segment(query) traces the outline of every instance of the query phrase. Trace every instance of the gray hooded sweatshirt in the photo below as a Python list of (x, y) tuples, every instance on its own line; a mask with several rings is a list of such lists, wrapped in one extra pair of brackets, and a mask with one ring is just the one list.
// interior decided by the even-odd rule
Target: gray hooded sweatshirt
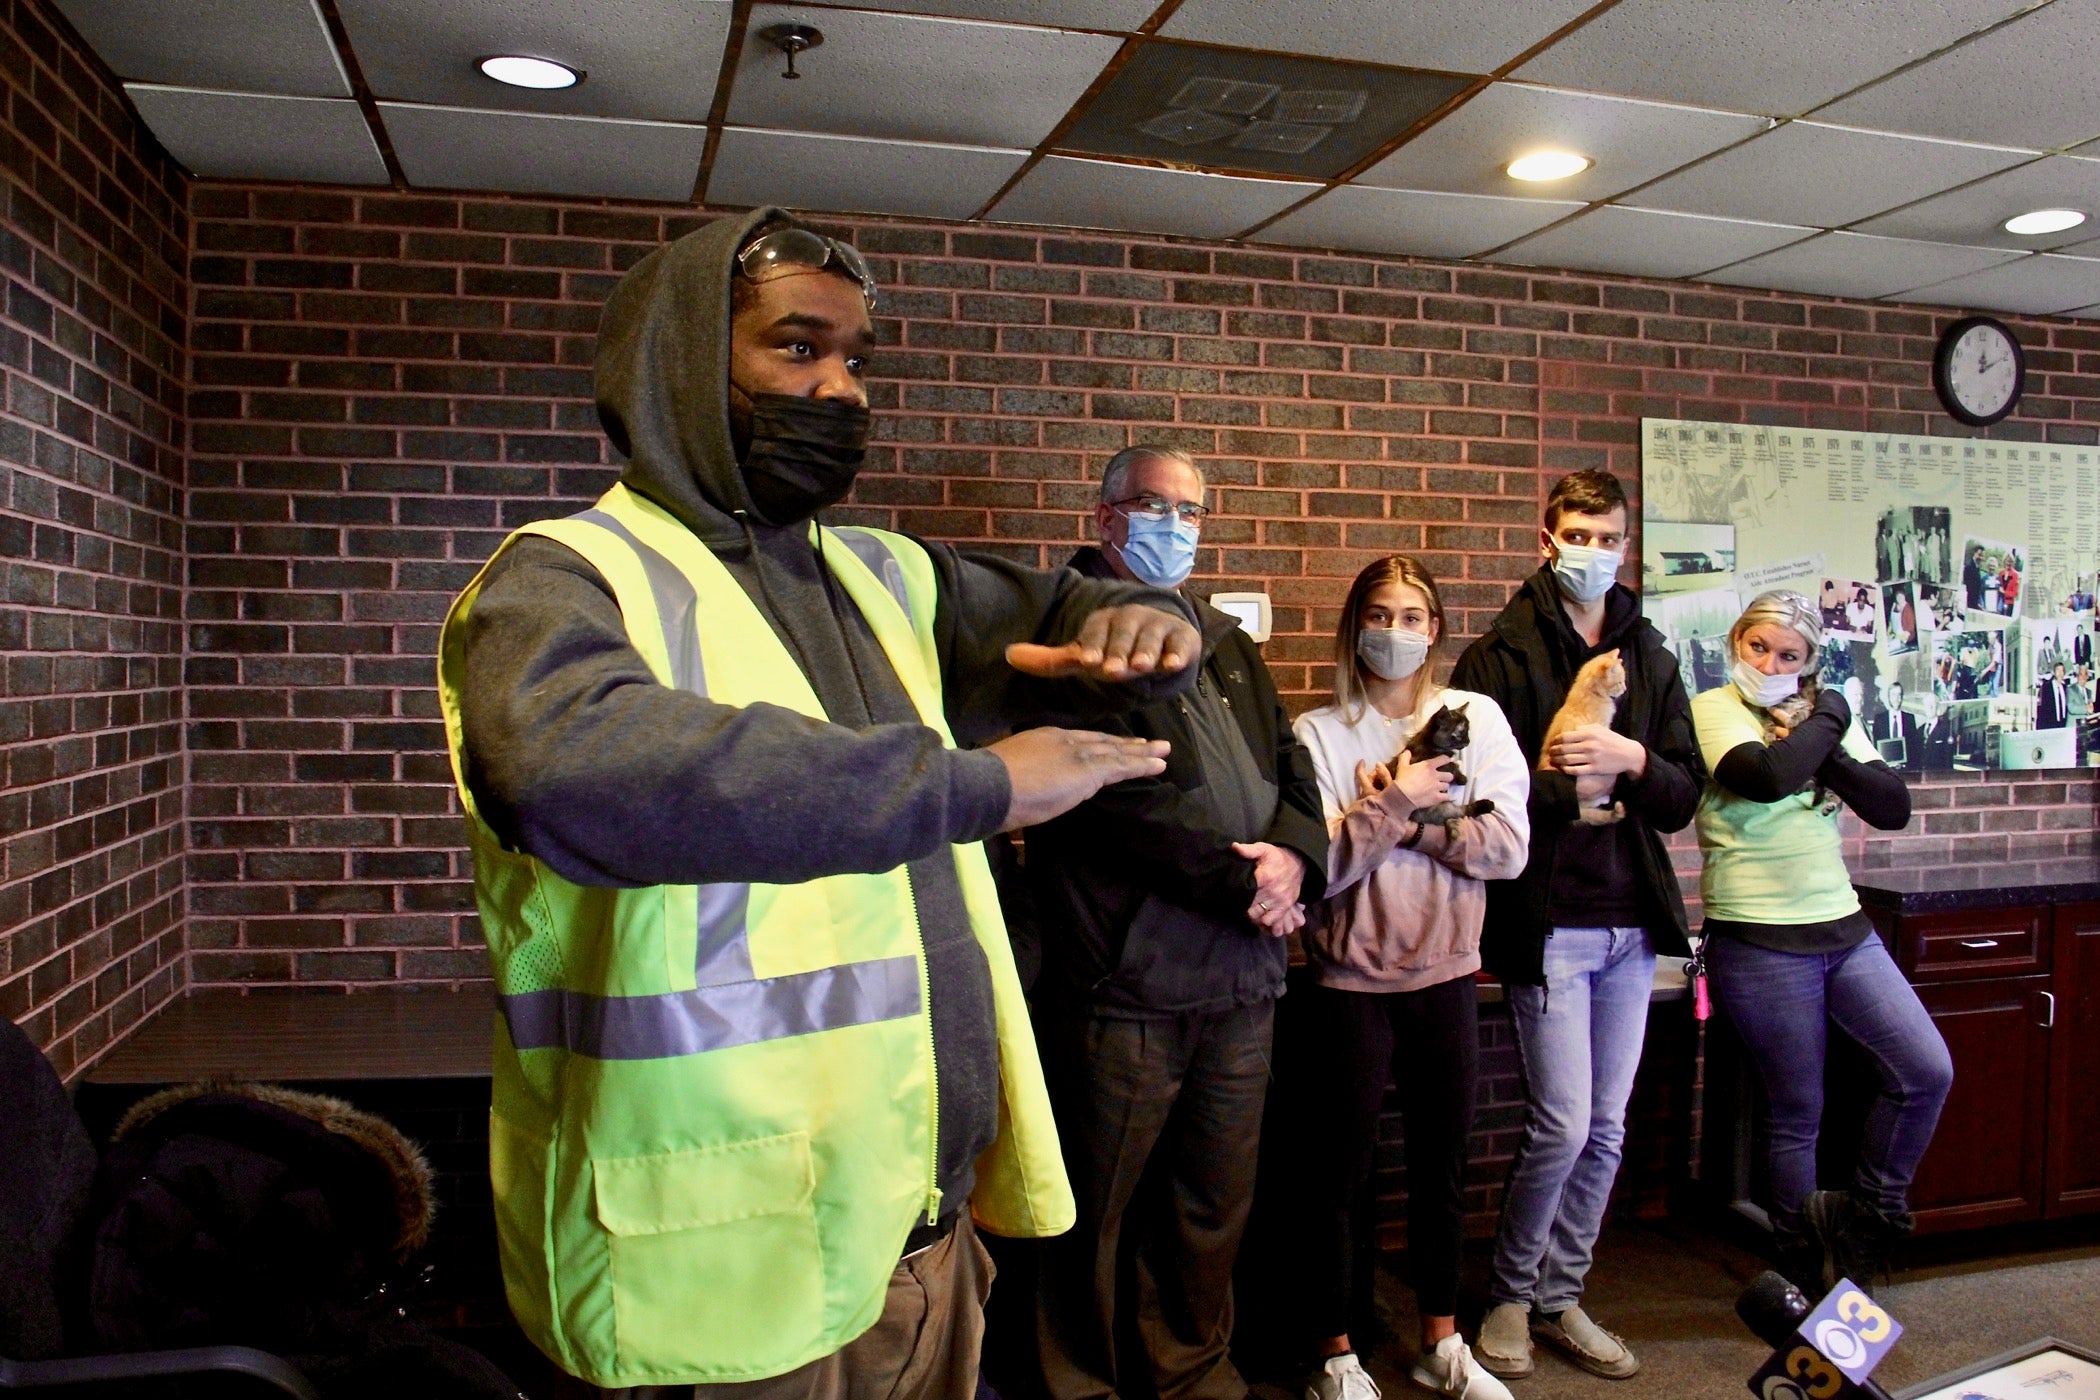
[[(622, 887), (723, 882), (795, 883), (827, 875), (907, 868), (927, 952), (938, 1085), (938, 1158), (945, 1213), (960, 1207), (972, 1186), (972, 1162), (996, 1135), (997, 1048), (988, 969), (970, 929), (949, 845), (982, 839), (1000, 828), (1012, 796), (1004, 762), (988, 752), (949, 749), (922, 723), (865, 619), (819, 559), (804, 521), (777, 530), (755, 520), (730, 433), (727, 405), (733, 253), (776, 209), (711, 223), (644, 259), (619, 283), (602, 314), (596, 365), (596, 402), (607, 436), (628, 461), (621, 480), (671, 513), (727, 566), (799, 664), (831, 722), (766, 703), (734, 707), (658, 684), (627, 636), (609, 584), (579, 555), (544, 537), (518, 539), (497, 557), (466, 627), (462, 705), (468, 783), (496, 835), (577, 884)], [(1005, 665), (1004, 648), (1015, 641), (1068, 642), (1096, 607), (1136, 601), (1186, 615), (1173, 593), (1060, 572), (1038, 572), (928, 543), (940, 586), (935, 626), (948, 720), (960, 744), (989, 741), (1034, 714), (1106, 714), (1186, 688), (1192, 672), (1112, 686), (1034, 681)]]

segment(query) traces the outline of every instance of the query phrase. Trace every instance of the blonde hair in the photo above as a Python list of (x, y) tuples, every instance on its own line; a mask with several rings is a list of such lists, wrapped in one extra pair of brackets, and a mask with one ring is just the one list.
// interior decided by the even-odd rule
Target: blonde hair
[(1806, 596), (1790, 590), (1772, 589), (1756, 595), (1730, 629), (1730, 660), (1734, 661), (1736, 645), (1744, 632), (1757, 625), (1772, 624), (1796, 631), (1806, 644), (1809, 655), (1801, 671), (1804, 685), (1820, 672), (1823, 631), (1819, 610)]
[(1346, 722), (1353, 724), (1362, 717), (1366, 706), (1365, 669), (1357, 653), (1357, 639), (1370, 593), (1389, 584), (1405, 584), (1421, 591), (1436, 625), (1437, 638), (1424, 665), (1425, 688), (1420, 698), (1428, 698), (1441, 689), (1429, 672), (1446, 630), (1445, 614), (1435, 582), (1423, 565), (1411, 556), (1394, 554), (1373, 562), (1362, 570), (1349, 588), (1338, 623), (1334, 646), (1334, 695)]

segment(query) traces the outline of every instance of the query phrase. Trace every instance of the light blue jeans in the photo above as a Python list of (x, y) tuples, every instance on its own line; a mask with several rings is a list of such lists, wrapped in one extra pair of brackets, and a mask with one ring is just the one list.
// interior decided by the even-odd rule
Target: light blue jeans
[(1865, 1122), (1853, 1188), (1892, 1219), (1907, 1216), (1907, 1190), (1928, 1147), (1952, 1082), (1953, 1068), (1945, 1041), (1877, 934), (1851, 948), (1832, 954), (1795, 954), (1765, 949), (1728, 937), (1709, 938), (1706, 953), (1714, 994), (1754, 1059), (1766, 1089), (1772, 1219), (1781, 1232), (1798, 1233), (1800, 1204), (1816, 1185), (1816, 1144), (1824, 1107), (1825, 1055), (1830, 1025), (1862, 1046), (1880, 1078), (1879, 1089)]
[(1623, 1151), (1625, 1113), (1643, 1047), (1656, 958), (1645, 928), (1555, 928), (1544, 949), (1545, 986), (1511, 986), (1507, 992), (1527, 1097), (1525, 1130), (1507, 1185), (1494, 1254), (1490, 1290), (1494, 1301), (1521, 1304), (1552, 1315), (1578, 1303)]

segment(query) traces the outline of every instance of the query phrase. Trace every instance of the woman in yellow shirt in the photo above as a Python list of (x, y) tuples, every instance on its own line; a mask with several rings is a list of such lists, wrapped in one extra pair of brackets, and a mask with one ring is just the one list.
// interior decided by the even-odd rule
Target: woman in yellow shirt
[[(1799, 594), (1774, 589), (1755, 598), (1730, 631), (1731, 685), (1700, 694), (1691, 705), (1696, 732), (1710, 776), (1694, 821), (1702, 853), (1703, 958), (1715, 995), (1759, 1069), (1767, 1093), (1771, 1212), (1784, 1267), (1826, 1290), (1841, 1275), (1870, 1287), (1894, 1241), (1911, 1228), (1906, 1195), (1953, 1079), (1945, 1043), (1861, 908), (1842, 857), (1838, 813), (1843, 804), (1876, 829), (1899, 830), (1910, 818), (1909, 790), (1861, 734), (1841, 692), (1814, 684), (1823, 632), (1815, 605)], [(1854, 1179), (1847, 1191), (1814, 1190), (1827, 1029), (1833, 1023), (1866, 1051), (1882, 1082), (1867, 1119)], [(1790, 727), (1771, 711), (1798, 696), (1813, 698), (1813, 709)]]

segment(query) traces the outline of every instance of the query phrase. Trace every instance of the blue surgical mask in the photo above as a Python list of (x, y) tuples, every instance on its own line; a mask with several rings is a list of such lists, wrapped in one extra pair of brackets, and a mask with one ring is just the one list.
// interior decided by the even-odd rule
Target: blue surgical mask
[(1612, 587), (1624, 558), (1623, 552), (1607, 551), (1598, 547), (1556, 542), (1556, 555), (1552, 566), (1562, 591), (1577, 602), (1588, 603), (1601, 599)]
[(1126, 565), (1140, 581), (1157, 588), (1174, 589), (1189, 576), (1193, 568), (1200, 529), (1195, 523), (1183, 521), (1176, 513), (1156, 521), (1136, 512), (1125, 515), (1127, 526), (1126, 541), (1119, 550)]

